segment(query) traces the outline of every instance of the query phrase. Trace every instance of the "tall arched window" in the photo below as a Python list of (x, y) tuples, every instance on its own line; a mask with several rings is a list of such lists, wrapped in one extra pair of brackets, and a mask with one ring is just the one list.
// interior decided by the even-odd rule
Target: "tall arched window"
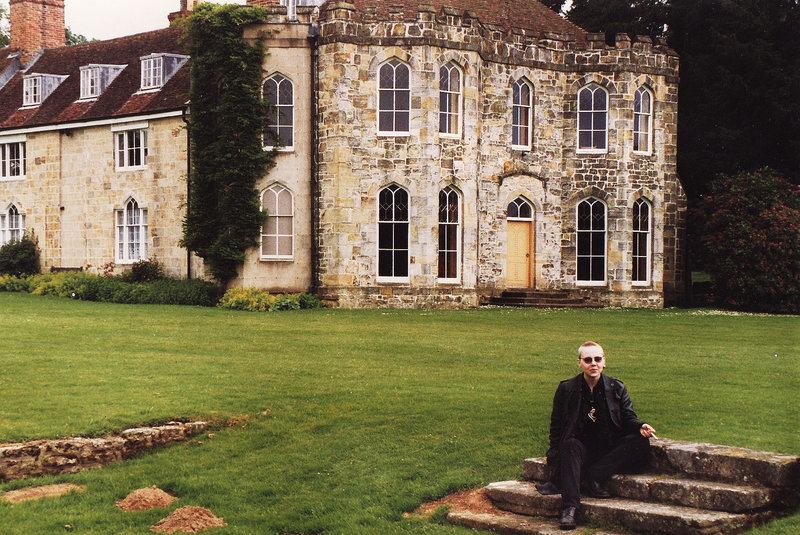
[(581, 89), (578, 94), (578, 150), (584, 152), (605, 152), (607, 148), (607, 127), (608, 95), (605, 89), (594, 83)]
[(378, 80), (378, 133), (384, 135), (405, 135), (409, 134), (410, 116), (410, 70), (408, 66), (397, 59), (393, 58), (380, 66)]
[(141, 209), (135, 199), (130, 198), (124, 208), (116, 211), (116, 224), (117, 262), (122, 263), (129, 263), (147, 259), (147, 210)]
[(462, 84), (463, 77), (461, 71), (456, 64), (451, 62), (440, 67), (440, 92), (439, 133), (449, 135), (459, 135), (461, 131)]
[(532, 114), (533, 110), (532, 97), (532, 90), (530, 85), (527, 81), (520, 79), (513, 84), (512, 132), (512, 149), (530, 150), (532, 141)]
[(652, 125), (653, 103), (652, 95), (650, 91), (643, 87), (641, 87), (636, 90), (634, 98), (634, 151), (649, 154), (652, 150)]
[(632, 279), (634, 283), (646, 284), (650, 282), (651, 244), (651, 209), (649, 203), (643, 199), (639, 199), (634, 203), (633, 210), (633, 216)]
[(293, 87), (292, 82), (281, 74), (274, 74), (265, 80), (263, 87), (264, 99), (271, 104), (267, 118), (267, 124), (264, 142), (266, 146), (273, 146), (277, 144), (283, 149), (292, 149), (294, 145), (294, 120)]
[(0, 215), (0, 245), (15, 241), (21, 240), (25, 232), (25, 216), (19, 213), (18, 208), (12, 203), (5, 212)]
[(581, 202), (577, 207), (577, 281), (585, 283), (601, 283), (606, 281), (606, 206), (601, 200), (590, 198)]
[(439, 192), (439, 235), (438, 258), (438, 279), (448, 281), (455, 281), (459, 279), (460, 253), (460, 198), (458, 193), (453, 187), (449, 186)]
[(388, 282), (394, 279), (405, 280), (408, 276), (409, 254), (409, 197), (407, 191), (396, 185), (391, 185), (379, 191), (378, 206), (378, 278)]
[(262, 192), (261, 199), (261, 209), (268, 214), (262, 229), (261, 240), (261, 251), (260, 255), (262, 259), (279, 260), (293, 259), (293, 196), (290, 190), (278, 184), (274, 184)]

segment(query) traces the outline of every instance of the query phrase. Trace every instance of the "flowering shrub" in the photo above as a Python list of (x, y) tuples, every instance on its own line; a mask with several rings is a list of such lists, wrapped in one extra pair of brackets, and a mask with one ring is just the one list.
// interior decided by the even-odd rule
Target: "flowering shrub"
[(224, 308), (239, 310), (265, 312), (269, 311), (317, 308), (321, 307), (321, 302), (316, 296), (304, 293), (294, 294), (271, 294), (265, 291), (253, 288), (230, 288), (222, 297), (217, 306)]
[(712, 278), (715, 298), (720, 305), (738, 309), (762, 312), (800, 313), (800, 189), (767, 168), (753, 173), (742, 172), (735, 176), (722, 176), (712, 183), (712, 194), (700, 200), (697, 219), (704, 222), (700, 240), (704, 248), (704, 263)]
[(127, 282), (149, 282), (157, 280), (164, 279), (165, 275), (163, 267), (157, 260), (141, 260), (133, 263), (129, 271), (121, 275), (122, 279)]

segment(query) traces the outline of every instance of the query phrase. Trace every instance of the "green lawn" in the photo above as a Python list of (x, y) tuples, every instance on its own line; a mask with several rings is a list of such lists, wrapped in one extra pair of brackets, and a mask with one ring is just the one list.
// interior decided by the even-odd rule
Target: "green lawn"
[[(213, 431), (215, 437), (162, 449), (125, 463), (74, 475), (5, 483), (1, 491), (41, 482), (68, 481), (89, 487), (85, 493), (16, 505), (0, 503), (0, 534), (63, 534), (68, 523), (76, 534), (143, 534), (169, 510), (124, 513), (112, 505), (134, 489), (155, 485), (180, 497), (170, 510), (184, 505), (207, 507), (229, 524), (214, 534), (374, 534), (465, 533), (469, 530), (403, 518), (402, 513), (455, 490), (520, 476), (523, 458), (545, 453), (552, 396), (559, 380), (578, 373), (575, 350), (585, 339), (595, 339), (607, 349), (608, 373), (625, 381), (640, 417), (655, 426), (660, 437), (713, 442), (800, 455), (797, 427), (800, 375), (800, 318), (727, 314), (704, 310), (549, 310), (483, 309), (466, 311), (318, 310), (264, 314), (185, 307), (108, 305), (20, 294), (0, 294), (0, 442), (75, 435), (102, 435), (129, 427), (176, 418), (225, 418), (249, 414), (245, 424)], [(759, 530), (761, 535), (794, 534), (800, 529), (800, 513)]]

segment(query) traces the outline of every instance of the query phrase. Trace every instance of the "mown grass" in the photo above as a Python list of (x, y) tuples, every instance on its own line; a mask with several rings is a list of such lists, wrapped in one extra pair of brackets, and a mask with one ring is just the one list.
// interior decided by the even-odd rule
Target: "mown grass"
[[(112, 505), (134, 489), (155, 485), (180, 497), (171, 509), (184, 505), (206, 506), (229, 523), (219, 534), (337, 533), (348, 534), (467, 533), (464, 529), (402, 517), (402, 513), (449, 492), (521, 475), (522, 459), (545, 452), (551, 399), (557, 382), (578, 372), (574, 349), (587, 338), (603, 343), (608, 356), (608, 373), (626, 381), (639, 414), (664, 437), (713, 442), (800, 455), (796, 429), (800, 346), (800, 317), (732, 315), (700, 310), (550, 310), (486, 309), (465, 311), (317, 310), (264, 314), (189, 307), (99, 304), (19, 294), (0, 294), (0, 442), (76, 435), (101, 435), (135, 425), (185, 417), (225, 419), (249, 414), (238, 426), (214, 430), (214, 436), (156, 451), (131, 461), (74, 475), (43, 478), (39, 482), (68, 481), (88, 486), (86, 493), (16, 505), (0, 504), (0, 534), (61, 534), (69, 524), (74, 533), (111, 534), (144, 533), (170, 510), (127, 513)], [(793, 533), (800, 522), (799, 514), (759, 530), (760, 535)], [(0, 485), (0, 491), (35, 484), (30, 480)]]

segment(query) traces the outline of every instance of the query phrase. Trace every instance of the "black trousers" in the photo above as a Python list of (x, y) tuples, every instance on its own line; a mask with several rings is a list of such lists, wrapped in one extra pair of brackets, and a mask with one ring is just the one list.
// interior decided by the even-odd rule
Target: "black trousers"
[(611, 448), (604, 451), (591, 448), (576, 438), (571, 438), (562, 443), (559, 448), (560, 466), (560, 487), (562, 499), (562, 507), (578, 507), (580, 503), (580, 483), (582, 479), (588, 481), (594, 480), (603, 482), (615, 474), (624, 473), (633, 473), (644, 469), (647, 464), (649, 452), (649, 440), (638, 433), (626, 435), (614, 442)]

